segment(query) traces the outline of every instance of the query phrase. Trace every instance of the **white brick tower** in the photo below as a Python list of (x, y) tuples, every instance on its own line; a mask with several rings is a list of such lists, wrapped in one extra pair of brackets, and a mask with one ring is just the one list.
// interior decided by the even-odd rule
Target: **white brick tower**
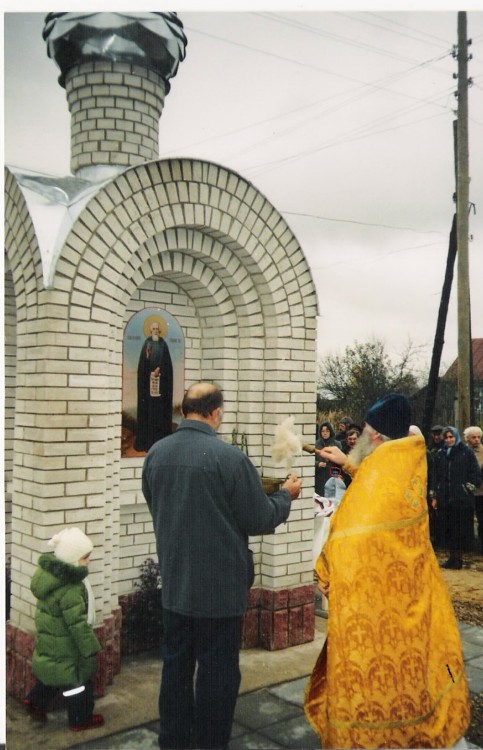
[(176, 75), (180, 61), (184, 59), (187, 41), (182, 29), (182, 25), (175, 13), (49, 13), (46, 18), (43, 35), (47, 43), (48, 56), (55, 60), (61, 71), (59, 82), (66, 90), (69, 109), (71, 113), (71, 169), (74, 174), (88, 178), (91, 167), (117, 167), (122, 169), (158, 158), (159, 120), (170, 85), (168, 80)]

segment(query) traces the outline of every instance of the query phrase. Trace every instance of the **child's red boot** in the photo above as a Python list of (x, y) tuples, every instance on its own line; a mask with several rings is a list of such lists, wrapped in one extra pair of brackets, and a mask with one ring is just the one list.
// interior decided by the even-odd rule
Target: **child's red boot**
[(85, 725), (75, 726), (68, 727), (73, 731), (77, 732), (86, 730), (91, 728), (95, 728), (104, 725), (104, 717), (100, 714), (93, 714), (91, 719), (89, 723)]
[(27, 698), (24, 698), (22, 701), (26, 708), (28, 713), (33, 720), (38, 722), (45, 723), (47, 722), (47, 716), (45, 712), (34, 704)]

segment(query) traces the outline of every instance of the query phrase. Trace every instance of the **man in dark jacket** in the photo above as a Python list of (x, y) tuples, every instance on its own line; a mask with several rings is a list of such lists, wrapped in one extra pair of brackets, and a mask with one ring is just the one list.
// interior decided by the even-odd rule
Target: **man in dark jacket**
[[(228, 746), (240, 681), (239, 659), (240, 619), (246, 609), (249, 588), (253, 579), (253, 565), (248, 545), (248, 535), (259, 535), (272, 529), (287, 519), (293, 499), (299, 496), (301, 484), (295, 475), (290, 475), (279, 491), (269, 496), (263, 492), (259, 475), (248, 457), (236, 447), (217, 439), (216, 432), (222, 421), (223, 397), (219, 388), (209, 383), (197, 383), (189, 388), (183, 399), (182, 411), (185, 418), (175, 433), (157, 442), (149, 451), (143, 467), (142, 488), (153, 519), (162, 584), (163, 618), (163, 670), (159, 701), (160, 721), (159, 748), (223, 748)], [(198, 668), (194, 690), (193, 681), (196, 664)]]

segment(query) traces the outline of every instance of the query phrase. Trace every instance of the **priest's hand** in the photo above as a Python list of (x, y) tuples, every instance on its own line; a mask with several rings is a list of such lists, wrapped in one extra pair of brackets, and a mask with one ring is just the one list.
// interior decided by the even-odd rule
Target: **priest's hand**
[(320, 455), (325, 461), (329, 461), (342, 466), (346, 461), (347, 457), (338, 447), (334, 446), (329, 446), (320, 450)]

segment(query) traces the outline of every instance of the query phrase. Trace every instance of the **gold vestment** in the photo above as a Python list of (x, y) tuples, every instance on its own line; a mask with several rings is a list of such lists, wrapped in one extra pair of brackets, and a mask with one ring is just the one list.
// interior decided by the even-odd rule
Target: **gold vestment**
[(470, 704), (459, 632), (450, 598), (429, 539), (426, 491), (426, 448), (421, 435), (384, 442), (362, 462), (333, 517), (328, 538), (314, 568), (323, 587), (329, 586), (329, 604), (327, 638), (306, 690), (305, 713), (325, 748), (449, 748), (464, 734), (469, 724)]

